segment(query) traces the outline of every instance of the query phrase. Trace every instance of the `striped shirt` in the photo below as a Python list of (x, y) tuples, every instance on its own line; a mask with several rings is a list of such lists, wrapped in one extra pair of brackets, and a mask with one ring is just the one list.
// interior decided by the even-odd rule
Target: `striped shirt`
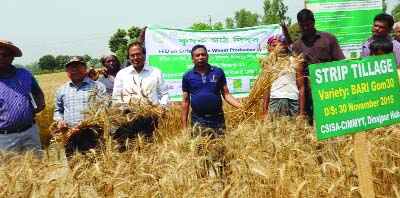
[[(393, 53), (395, 53), (396, 57), (397, 64), (397, 68), (399, 68), (400, 70), (400, 43), (392, 38), (393, 37), (388, 36), (385, 38), (391, 41), (392, 41), (393, 45)], [(369, 37), (362, 45), (362, 50), (361, 57), (365, 57), (370, 56), (370, 44), (376, 39), (373, 37)]]
[(0, 78), (0, 130), (10, 130), (15, 129), (32, 124), (34, 120), (34, 112), (32, 103), (29, 96), (29, 93), (36, 95), (43, 92), (42, 91), (34, 78), (31, 73), (27, 70), (23, 68), (17, 68), (12, 66), (13, 73), (11, 78)]
[(94, 81), (88, 78), (85, 78), (82, 85), (79, 87), (75, 86), (72, 81), (65, 84), (58, 88), (55, 98), (55, 108), (53, 118), (56, 121), (63, 120), (67, 123), (68, 127), (73, 127), (79, 124), (84, 118), (83, 112), (87, 111), (88, 105), (92, 105), (94, 102), (94, 100), (89, 101), (89, 97), (92, 95), (94, 90), (96, 90), (97, 94), (93, 99), (101, 100), (103, 98), (107, 96), (106, 89), (103, 84)]

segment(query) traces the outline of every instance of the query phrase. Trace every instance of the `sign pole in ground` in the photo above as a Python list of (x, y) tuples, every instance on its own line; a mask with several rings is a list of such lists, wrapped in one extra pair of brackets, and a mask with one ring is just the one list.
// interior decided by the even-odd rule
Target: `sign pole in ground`
[(354, 153), (354, 157), (356, 165), (357, 172), (359, 183), (360, 194), (361, 194), (363, 198), (374, 198), (375, 196), (373, 181), (372, 170), (370, 165), (369, 154), (367, 145), (366, 134), (365, 132), (359, 132), (361, 133), (357, 133), (353, 134)]
[(399, 84), (397, 72), (396, 61), (393, 53), (388, 55), (372, 56), (360, 59), (338, 61), (314, 65), (310, 65), (310, 80), (312, 92), (316, 131), (318, 140), (349, 134), (353, 134), (354, 154), (359, 183), (360, 194), (364, 197), (375, 197), (372, 173), (368, 152), (366, 136), (365, 130), (387, 126), (393, 124), (400, 123), (400, 99)]

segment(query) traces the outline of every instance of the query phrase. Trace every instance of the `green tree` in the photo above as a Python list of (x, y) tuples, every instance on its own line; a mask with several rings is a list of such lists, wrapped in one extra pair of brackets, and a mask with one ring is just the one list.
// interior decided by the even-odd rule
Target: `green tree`
[(225, 20), (226, 28), (229, 29), (234, 29), (235, 28), (234, 19), (230, 17), (227, 17)]
[(264, 14), (262, 23), (265, 24), (276, 24), (281, 22), (285, 22), (290, 26), (291, 21), (290, 17), (285, 16), (289, 7), (285, 6), (283, 0), (264, 0)]
[(194, 23), (193, 25), (189, 27), (189, 29), (198, 30), (210, 30), (211, 28), (209, 24), (203, 23)]
[(100, 60), (96, 58), (92, 58), (91, 60), (90, 58), (89, 65), (92, 66), (97, 67), (101, 67), (102, 65)]
[(386, 13), (387, 9), (387, 4), (385, 0), (382, 1), (383, 12)]
[(222, 22), (218, 22), (214, 24), (213, 27), (214, 30), (222, 30), (223, 28), (223, 23)]
[(84, 62), (88, 63), (91, 59), (91, 58), (88, 54), (84, 54), (82, 57), (84, 61)]
[(44, 55), (44, 56), (40, 58), (38, 64), (41, 70), (49, 70), (53, 71), (53, 70), (57, 69), (57, 63), (54, 56), (52, 55)]
[(250, 27), (254, 26), (259, 25), (259, 21), (260, 15), (256, 13), (251, 13), (251, 12), (244, 9), (239, 10), (241, 11), (237, 11), (236, 10), (235, 15), (236, 28)]
[(296, 23), (290, 26), (286, 26), (288, 27), (289, 34), (291, 37), (293, 42), (295, 42), (301, 35), (301, 31), (299, 26), (297, 22)]
[(65, 63), (68, 57), (67, 55), (59, 55), (55, 57), (56, 65), (58, 66), (55, 68), (59, 69), (63, 69), (65, 67)]
[(396, 21), (400, 21), (400, 4), (397, 4), (391, 12), (391, 14), (393, 17), (395, 21), (396, 23)]
[(109, 43), (109, 47), (111, 51), (115, 53), (118, 58), (121, 62), (122, 63), (126, 60), (127, 56), (127, 46), (129, 41), (129, 43), (137, 41), (141, 31), (141, 28), (134, 26), (132, 26), (126, 33), (126, 31), (122, 29), (118, 29), (116, 33), (110, 38)]
[(138, 41), (138, 38), (140, 34), (141, 30), (141, 28), (134, 26), (133, 26), (129, 29), (128, 30), (127, 34), (129, 38), (129, 43), (135, 42)]
[(112, 52), (116, 52), (120, 47), (125, 46), (127, 45), (128, 41), (127, 37), (126, 39), (127, 34), (125, 30), (121, 29), (118, 29), (116, 33), (110, 38), (109, 43), (109, 47)]

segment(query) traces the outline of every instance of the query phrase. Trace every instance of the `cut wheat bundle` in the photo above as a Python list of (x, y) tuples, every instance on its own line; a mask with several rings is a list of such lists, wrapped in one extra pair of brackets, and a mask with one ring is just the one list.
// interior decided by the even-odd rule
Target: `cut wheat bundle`
[[(137, 93), (129, 92), (127, 93), (133, 97), (126, 103), (118, 103), (110, 106), (110, 98), (106, 98), (87, 103), (89, 104), (87, 111), (82, 113), (86, 115), (84, 116), (84, 120), (81, 121), (77, 130), (74, 128), (69, 128), (63, 131), (55, 129), (57, 125), (53, 124), (50, 128), (54, 134), (51, 142), (62, 142), (66, 147), (77, 137), (95, 138), (96, 140), (101, 139), (105, 139), (107, 138), (120, 127), (125, 127), (129, 128), (129, 126), (134, 125), (139, 120), (148, 118), (157, 119), (164, 113), (164, 108), (160, 105), (152, 102), (143, 90), (140, 94), (144, 97), (137, 99), (132, 96)], [(89, 97), (89, 102), (95, 97), (95, 92), (93, 95)]]
[(286, 54), (279, 53), (282, 49), (276, 48), (272, 50), (267, 55), (260, 58), (261, 68), (258, 76), (252, 88), (251, 88), (249, 96), (244, 101), (243, 106), (236, 115), (233, 119), (235, 123), (239, 124), (243, 124), (247, 121), (259, 111), (255, 108), (259, 107), (258, 103), (263, 100), (263, 95), (271, 90), (272, 83), (280, 77), (286, 75), (294, 75), (298, 68), (298, 65), (303, 62), (303, 55), (297, 55), (289, 56)]

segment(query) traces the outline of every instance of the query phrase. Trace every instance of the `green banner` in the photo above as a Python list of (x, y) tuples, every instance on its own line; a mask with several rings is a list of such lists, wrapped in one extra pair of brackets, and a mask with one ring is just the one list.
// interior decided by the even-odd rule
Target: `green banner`
[(361, 59), (338, 61), (320, 64), (314, 64), (309, 66), (310, 70), (310, 80), (312, 91), (313, 104), (317, 135), (318, 140), (352, 133), (380, 127), (400, 122), (400, 100), (399, 83), (394, 54), (378, 56), (372, 56)]
[(382, 0), (362, 0), (364, 1), (356, 0), (307, 0), (306, 4), (308, 9), (312, 10), (315, 16), (316, 24), (316, 29), (320, 31), (330, 32), (336, 36), (343, 52), (347, 58), (360, 58), (361, 46), (364, 41), (372, 35), (371, 30), (373, 23), (373, 19), (376, 14), (382, 13)]
[(231, 93), (238, 98), (248, 96), (249, 92), (257, 77), (260, 67), (259, 57), (265, 55), (267, 41), (270, 36), (281, 33), (281, 27), (277, 24), (235, 29), (199, 31), (195, 30), (164, 28), (166, 27), (148, 26), (146, 33), (146, 39), (147, 59), (149, 64), (158, 68), (163, 72), (163, 76), (169, 88), (169, 95), (173, 101), (180, 101), (182, 97), (182, 78), (185, 72), (186, 72), (194, 67), (191, 57), (191, 50), (194, 45), (199, 44), (205, 45), (208, 51), (210, 64), (222, 68), (226, 74), (227, 80), (227, 85)]

